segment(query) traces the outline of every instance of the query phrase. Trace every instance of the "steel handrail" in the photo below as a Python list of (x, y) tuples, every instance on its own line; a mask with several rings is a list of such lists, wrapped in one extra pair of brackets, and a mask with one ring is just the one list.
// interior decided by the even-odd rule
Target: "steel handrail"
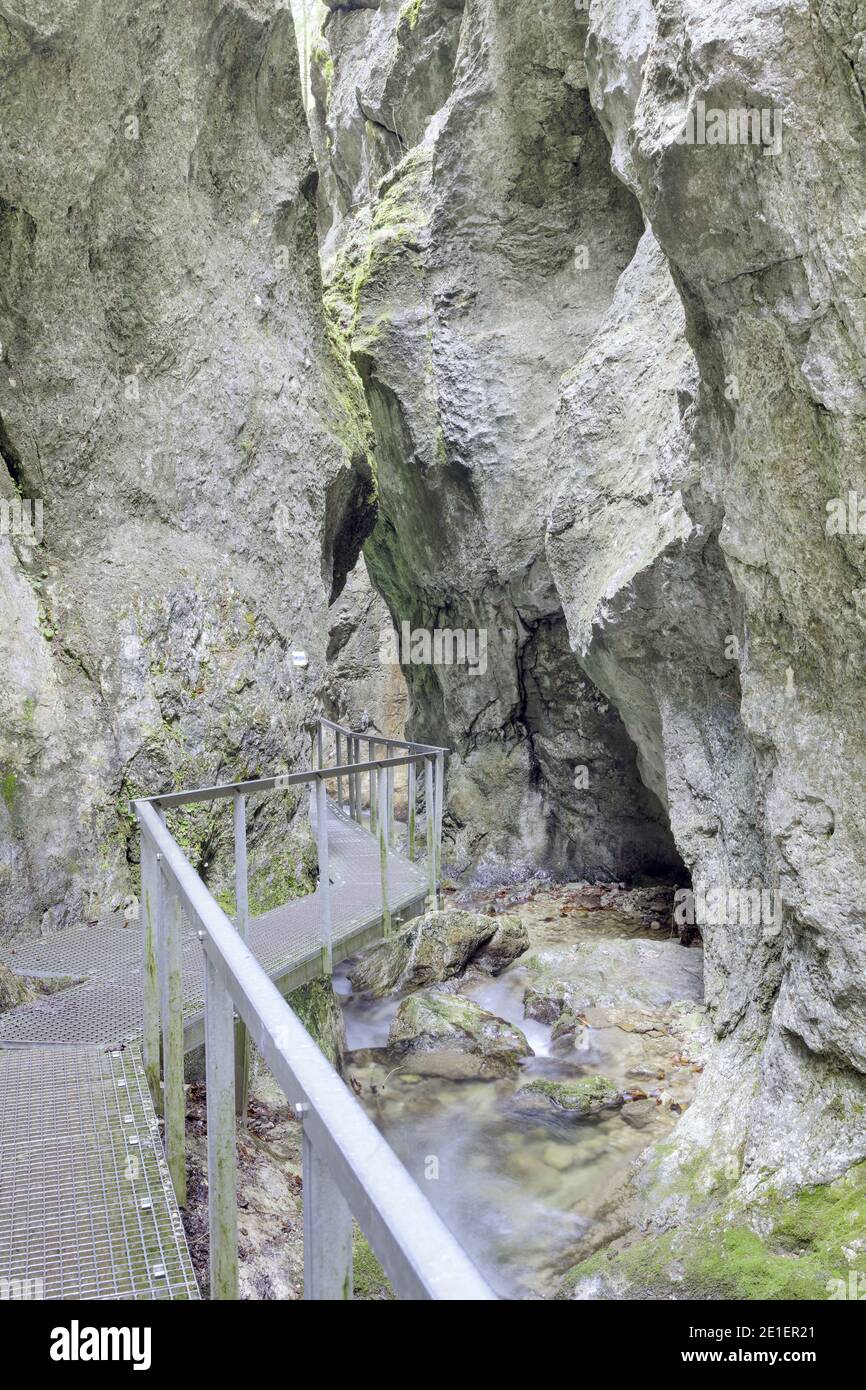
[[(234, 1009), (304, 1124), (305, 1296), (315, 1298), (351, 1297), (351, 1220), (354, 1216), (400, 1297), (415, 1299), (491, 1300), (496, 1297), (365, 1112), (320, 1051), (193, 868), (149, 798), (134, 802), (143, 837), (143, 872), (163, 885), (149, 900), (143, 890), (145, 911), (170, 894), (196, 925), (203, 948), (206, 976), (206, 1042), (211, 1292), (214, 1297), (237, 1297), (237, 1230), (234, 1101)], [(180, 970), (180, 913), (163, 913), (160, 953), (170, 972)], [(172, 1107), (174, 1128), (182, 1124), (182, 1019), (163, 1033), (163, 1046), (181, 1055), (165, 1057), (166, 1086), (180, 1063), (180, 1109)], [(167, 997), (177, 999), (169, 979)], [(169, 1097), (166, 1093), (166, 1127), (169, 1122)]]

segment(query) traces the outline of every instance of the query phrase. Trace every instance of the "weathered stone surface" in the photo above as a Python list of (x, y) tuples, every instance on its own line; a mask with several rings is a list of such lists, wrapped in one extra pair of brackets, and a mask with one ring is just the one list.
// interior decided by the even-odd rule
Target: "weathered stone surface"
[(529, 947), (530, 941), (527, 929), (520, 917), (509, 915), (493, 918), (496, 928), (492, 936), (472, 958), (471, 963), (473, 967), (493, 975), (498, 975), (518, 958)]
[(514, 1103), (516, 1108), (529, 1113), (545, 1113), (551, 1111), (564, 1114), (574, 1119), (596, 1114), (623, 1104), (622, 1094), (614, 1084), (602, 1076), (594, 1075), (575, 1079), (552, 1080), (536, 1078), (521, 1086), (515, 1096)]
[(401, 1005), (390, 1029), (388, 1043), (398, 1054), (411, 1053), (413, 1071), (420, 1075), (441, 1075), (456, 1079), (493, 1079), (513, 1074), (521, 1059), (532, 1055), (532, 1050), (519, 1029), (460, 995), (424, 991), (409, 996)]
[[(327, 672), (324, 700), (328, 717), (354, 730), (375, 732), (396, 739), (404, 738), (409, 693), (400, 666), (383, 663), (381, 659), (382, 634), (391, 632), (390, 616), (381, 597), (372, 585), (362, 557), (349, 576), (342, 594), (331, 610), (327, 652)], [(402, 790), (402, 779), (394, 794)]]
[[(706, 1083), (676, 1135), (684, 1157), (725, 1149), (748, 1189), (770, 1170), (793, 1182), (830, 1178), (866, 1152), (866, 1062), (861, 1045), (866, 995), (841, 983), (864, 975), (864, 830), (862, 772), (866, 731), (859, 673), (866, 552), (857, 533), (828, 534), (828, 502), (866, 491), (863, 298), (852, 290), (864, 252), (863, 26), (853, 7), (774, 0), (757, 15), (748, 4), (678, 2), (675, 23), (657, 7), (599, 0), (591, 7), (586, 55), (591, 98), (611, 141), (615, 166), (638, 196), (650, 226), (593, 344), (566, 380), (550, 467), (559, 491), (551, 511), (547, 549), (573, 642), (584, 667), (618, 709), (639, 751), (640, 772), (669, 809), (673, 832), (697, 888), (761, 885), (779, 896), (773, 920), (732, 918), (705, 926), (707, 999), (722, 1043), (708, 1061)], [(772, 114), (780, 140), (773, 154), (745, 144), (683, 144), (676, 137), (698, 102), (727, 111), (756, 106)], [(679, 1157), (664, 1166), (673, 1179)]]
[[(677, 942), (634, 939), (604, 939), (597, 942), (582, 940), (561, 948), (548, 948), (527, 955), (522, 962), (534, 981), (523, 1002), (527, 1015), (543, 1022), (554, 1022), (566, 1009), (573, 1015), (589, 1010), (605, 1010), (605, 1021), (614, 1026), (641, 1023), (640, 1010), (655, 1011), (675, 1001), (701, 1002), (703, 965), (701, 949), (681, 947)], [(600, 1026), (591, 1013), (587, 1017), (592, 1026)]]
[[(350, 981), (355, 992), (369, 992), (378, 998), (389, 993), (421, 988), (450, 979), (461, 973), (470, 961), (495, 974), (528, 945), (518, 919), (510, 917), (497, 918), (461, 910), (445, 910), (429, 913), (416, 919), (401, 931), (373, 948), (363, 956), (352, 970)], [(488, 944), (493, 953), (490, 965), (476, 959), (476, 953)]]
[(288, 997), (288, 1002), (330, 1063), (338, 1070), (342, 1070), (346, 1041), (346, 1029), (342, 1009), (329, 979), (323, 978), (309, 983), (292, 992)]
[[(0, 534), (0, 932), (58, 928), (121, 906), (132, 890), (135, 837), (126, 804), (136, 794), (262, 774), (307, 760), (304, 721), (314, 712), (326, 662), (327, 600), (338, 591), (372, 519), (364, 405), (323, 318), (315, 230), (315, 174), (299, 89), (295, 37), (288, 7), (207, 0), (197, 6), (64, 0), (59, 6), (6, 5), (0, 33), (2, 153), (0, 157), (0, 500), (43, 499), (42, 543)], [(221, 889), (232, 820), (222, 807), (190, 816), (182, 835), (196, 863)], [(285, 797), (263, 804), (251, 821), (252, 875), (278, 860), (296, 806)], [(307, 652), (307, 668), (293, 665), (293, 648)]]
[(570, 0), (504, 9), (484, 0), (466, 6), (435, 0), (408, 7), (386, 0), (376, 12), (339, 11), (326, 23), (327, 79), (318, 85), (318, 147), (327, 164), (323, 187), (329, 305), (351, 345), (371, 406), (379, 458), (380, 522), (366, 553), (371, 575), (399, 626), (486, 634), (484, 664), (406, 664), (415, 735), (451, 747), (445, 853), (461, 869), (480, 854), (514, 854), (601, 878), (680, 866), (659, 805), (637, 776), (632, 745), (618, 716), (574, 660), (544, 548), (547, 502), (544, 455), (553, 435), (559, 376), (592, 339), (641, 233), (637, 204), (609, 171), (607, 144), (589, 106), (583, 59), (584, 24)]

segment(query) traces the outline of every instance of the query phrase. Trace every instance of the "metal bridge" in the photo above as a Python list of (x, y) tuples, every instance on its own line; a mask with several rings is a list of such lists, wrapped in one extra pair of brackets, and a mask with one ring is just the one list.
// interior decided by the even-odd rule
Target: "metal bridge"
[[(186, 1200), (184, 1062), (186, 1053), (205, 1043), (211, 1298), (237, 1297), (235, 1112), (245, 1115), (251, 1039), (303, 1122), (305, 1298), (351, 1298), (351, 1220), (356, 1218), (400, 1297), (492, 1299), (489, 1288), (287, 1004), (283, 995), (321, 974), (438, 898), (445, 749), (352, 732), (325, 719), (314, 727), (312, 770), (154, 797), (133, 803), (141, 832), (141, 905), (138, 924), (126, 925), (120, 916), (48, 938), (16, 939), (0, 957), (19, 974), (71, 978), (78, 982), (0, 1016), (0, 1297), (89, 1298), (198, 1298), (180, 1215)], [(309, 785), (313, 790), (311, 817), (318, 843), (319, 881), (317, 892), (251, 919), (248, 906), (246, 809), (248, 798)], [(236, 914), (230, 922), (168, 829), (166, 811), (220, 798), (233, 804)], [(405, 768), (407, 804), (405, 852), (397, 850), (393, 777)], [(417, 862), (418, 787), (423, 787), (425, 859)]]

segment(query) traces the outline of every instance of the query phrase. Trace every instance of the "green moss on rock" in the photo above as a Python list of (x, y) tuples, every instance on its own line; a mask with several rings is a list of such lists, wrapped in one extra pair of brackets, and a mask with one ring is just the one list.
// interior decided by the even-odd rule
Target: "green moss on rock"
[(851, 1276), (866, 1275), (866, 1163), (857, 1165), (836, 1182), (812, 1187), (788, 1198), (770, 1192), (747, 1209), (737, 1208), (731, 1198), (715, 1215), (662, 1234), (647, 1236), (617, 1250), (601, 1250), (572, 1268), (559, 1295), (567, 1299), (583, 1291), (595, 1297), (779, 1300), (819, 1300), (850, 1297)]
[(557, 1109), (575, 1115), (588, 1115), (623, 1103), (621, 1093), (613, 1083), (601, 1076), (591, 1076), (583, 1078), (558, 1080), (536, 1078), (520, 1088), (519, 1097), (538, 1096)]
[(395, 1297), (393, 1290), (380, 1264), (366, 1239), (356, 1225), (353, 1232), (353, 1283), (355, 1300), (370, 1301), (393, 1301)]

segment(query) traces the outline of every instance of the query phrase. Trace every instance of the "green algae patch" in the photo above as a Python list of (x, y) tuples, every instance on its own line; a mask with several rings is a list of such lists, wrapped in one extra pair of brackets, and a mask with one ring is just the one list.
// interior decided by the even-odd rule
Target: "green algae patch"
[(602, 1076), (590, 1076), (585, 1078), (560, 1080), (535, 1079), (520, 1088), (519, 1096), (537, 1096), (555, 1108), (575, 1115), (590, 1114), (602, 1109), (620, 1104), (622, 1099), (620, 1090), (611, 1082)]
[(13, 813), (17, 783), (15, 775), (12, 771), (5, 772), (0, 780), (0, 794), (2, 794), (3, 801), (10, 815)]
[(866, 1274), (866, 1164), (858, 1164), (833, 1183), (814, 1186), (788, 1198), (771, 1193), (745, 1211), (734, 1209), (732, 1202), (711, 1218), (658, 1235), (646, 1236), (620, 1248), (601, 1250), (573, 1267), (565, 1279), (559, 1297), (570, 1298), (583, 1286), (592, 1297), (778, 1300), (822, 1300), (847, 1297), (851, 1275)]
[(395, 1301), (395, 1294), (380, 1264), (363, 1234), (356, 1225), (353, 1231), (353, 1273), (354, 1299), (364, 1301)]

